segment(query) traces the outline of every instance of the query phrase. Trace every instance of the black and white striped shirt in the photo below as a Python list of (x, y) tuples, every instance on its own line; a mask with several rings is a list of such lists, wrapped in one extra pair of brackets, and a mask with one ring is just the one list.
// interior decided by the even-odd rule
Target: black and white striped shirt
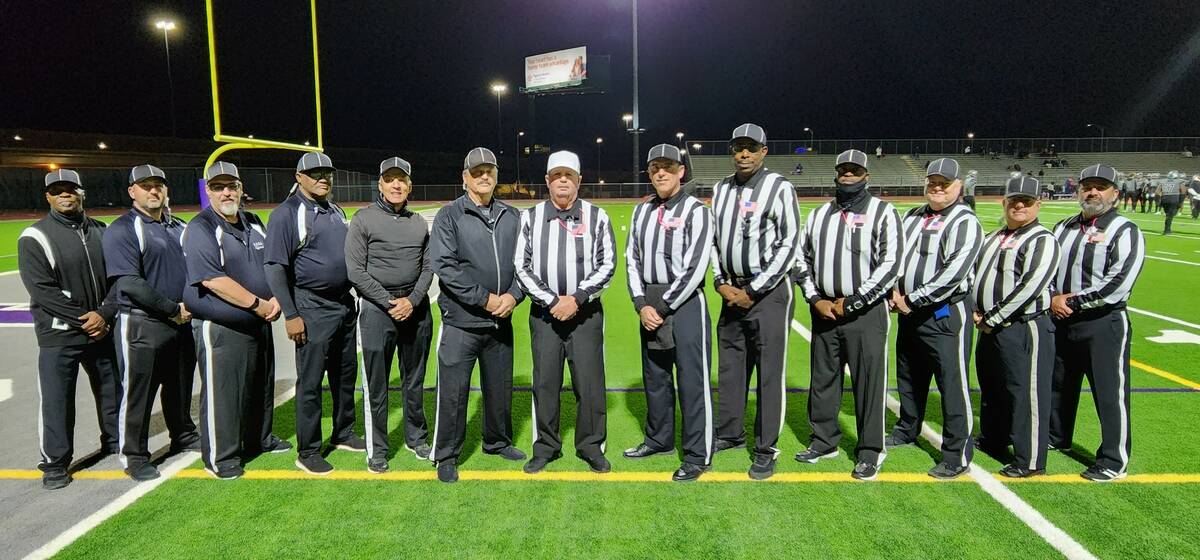
[(1062, 253), (1055, 285), (1057, 293), (1073, 293), (1075, 302), (1084, 310), (1106, 306), (1121, 305), (1128, 300), (1133, 285), (1141, 270), (1145, 255), (1144, 238), (1137, 225), (1117, 212), (1115, 208), (1100, 216), (1086, 219), (1080, 214), (1059, 222), (1053, 231), (1060, 245)]
[(796, 256), (796, 244), (800, 228), (800, 212), (793, 185), (781, 176), (763, 167), (743, 185), (738, 185), (733, 174), (714, 185), (713, 208), (716, 224), (716, 232), (712, 256), (715, 285), (736, 283), (753, 296), (768, 292), (790, 273)]
[(836, 200), (832, 200), (814, 210), (808, 217), (800, 241), (801, 256), (797, 264), (798, 283), (802, 286), (805, 298), (810, 304), (824, 298), (845, 298), (844, 307), (848, 312), (866, 308), (887, 296), (895, 285), (900, 271), (903, 237), (897, 212), (891, 204), (869, 194), (846, 209), (840, 208)]
[(568, 210), (559, 210), (548, 200), (522, 212), (514, 262), (521, 285), (534, 301), (549, 308), (557, 303), (558, 296), (573, 295), (579, 305), (598, 299), (611, 280), (615, 269), (614, 236), (608, 216), (604, 210), (578, 198)]
[(627, 241), (626, 253), (628, 288), (636, 310), (645, 306), (646, 284), (669, 284), (663, 296), (664, 308), (655, 308), (661, 313), (673, 313), (702, 286), (708, 267), (709, 251), (714, 237), (711, 212), (702, 202), (682, 191), (664, 201), (655, 197), (639, 204), (634, 208), (631, 228)]
[(1015, 230), (1001, 228), (986, 237), (977, 265), (974, 294), (976, 309), (983, 317), (983, 322), (991, 328), (1022, 317), (1043, 312), (1049, 308), (1053, 282), (1060, 256), (1059, 244), (1052, 233), (1036, 220)]
[(938, 211), (932, 210), (927, 204), (909, 210), (902, 219), (902, 225), (905, 248), (902, 265), (903, 273), (899, 288), (913, 307), (924, 307), (969, 294), (975, 263), (982, 244), (983, 235), (981, 226), (974, 212), (965, 203), (957, 203)]

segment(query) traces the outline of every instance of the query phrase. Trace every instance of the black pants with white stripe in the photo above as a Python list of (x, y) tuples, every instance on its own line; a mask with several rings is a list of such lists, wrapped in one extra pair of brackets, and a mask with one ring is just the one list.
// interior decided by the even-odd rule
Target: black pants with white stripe
[(404, 321), (394, 321), (384, 310), (369, 302), (359, 299), (359, 338), (363, 349), (362, 373), (363, 377), (365, 433), (368, 459), (386, 458), (389, 451), (388, 424), (389, 379), (394, 358), (398, 358), (403, 406), (403, 429), (406, 446), (414, 449), (424, 442), (429, 432), (423, 406), (423, 393), (427, 362), (432, 336), (432, 316), (427, 299), (414, 308), (410, 317)]
[(777, 442), (783, 426), (786, 397), (785, 375), (787, 347), (793, 313), (793, 288), (790, 282), (782, 281), (748, 310), (724, 302), (717, 326), (717, 336), (719, 352), (718, 383), (718, 419), (716, 431), (717, 438), (732, 442), (743, 442), (746, 437), (744, 424), (751, 374), (757, 369), (757, 408), (754, 426), (754, 455), (778, 457)]
[(120, 442), (120, 461), (128, 468), (133, 468), (150, 460), (148, 442), (154, 395), (158, 392), (162, 408), (162, 416), (168, 430), (172, 447), (178, 448), (199, 441), (199, 434), (191, 416), (192, 390), (196, 364), (195, 345), (190, 327), (177, 325), (150, 316), (137, 309), (120, 312), (113, 331), (122, 389), (119, 416)]
[(1165, 215), (1164, 228), (1164, 234), (1168, 234), (1172, 232), (1171, 228), (1174, 217), (1179, 212), (1181, 205), (1181, 195), (1164, 195), (1161, 199), (1161, 203), (1162, 209)]
[(575, 317), (567, 321), (558, 321), (551, 316), (547, 308), (535, 305), (531, 310), (529, 320), (533, 368), (533, 411), (534, 436), (532, 450), (533, 456), (551, 459), (561, 456), (560, 413), (560, 400), (564, 379), (564, 360), (570, 366), (571, 383), (577, 406), (575, 426), (575, 448), (577, 456), (592, 458), (604, 456), (606, 436), (606, 395), (604, 357), (604, 313), (599, 300), (582, 304)]
[(1100, 423), (1101, 442), (1096, 454), (1096, 465), (1122, 474), (1127, 469), (1131, 450), (1130, 392), (1130, 359), (1131, 329), (1126, 310), (1120, 309), (1089, 315), (1085, 313), (1056, 322), (1056, 355), (1052, 385), (1052, 407), (1050, 421), (1049, 442), (1057, 448), (1065, 449), (1071, 446), (1080, 397), (1082, 380), (1086, 375)]
[(337, 300), (326, 299), (307, 290), (296, 288), (294, 293), (297, 310), (305, 324), (307, 343), (295, 346), (297, 375), (296, 398), (296, 418), (297, 452), (303, 458), (320, 452), (322, 443), (321, 418), (323, 409), (322, 384), (327, 371), (332, 403), (332, 428), (330, 440), (335, 443), (350, 438), (355, 419), (354, 404), (354, 388), (358, 370), (357, 357), (356, 311), (353, 298), (347, 294)]
[(1032, 320), (1014, 322), (1011, 326), (994, 329), (991, 333), (980, 333), (976, 351), (976, 369), (981, 391), (980, 436), (988, 449), (997, 451), (1012, 443), (1014, 463), (1024, 468), (1039, 470), (1045, 468), (1051, 409), (1051, 383), (1055, 351), (1055, 327), (1048, 315), (1043, 314)]
[(88, 377), (96, 405), (102, 451), (116, 452), (118, 447), (118, 397), (119, 385), (112, 341), (106, 338), (96, 342), (80, 345), (39, 347), (38, 380), (40, 404), (39, 432), (42, 460), (38, 468), (47, 473), (64, 473), (73, 459), (73, 442), (75, 419), (75, 395), (78, 373), (81, 366)]
[(467, 414), (471, 376), (477, 360), (479, 364), (482, 395), (482, 429), (483, 449), (485, 453), (497, 453), (512, 444), (513, 433), (511, 415), (513, 366), (513, 333), (511, 321), (503, 320), (496, 327), (462, 328), (442, 323), (438, 337), (437, 404), (435, 415), (433, 462), (456, 461), (461, 454), (466, 432)]
[(257, 454), (271, 442), (275, 377), (273, 342), (270, 325), (265, 323), (249, 332), (229, 328), (208, 320), (195, 320), (193, 324), (193, 333), (202, 384), (200, 414), (202, 458), (207, 468), (216, 471), (240, 465), (243, 459)]
[(892, 433), (900, 441), (914, 441), (919, 436), (924, 419), (931, 380), (935, 382), (939, 390), (942, 410), (942, 462), (956, 468), (970, 464), (973, 453), (971, 438), (973, 416), (968, 388), (968, 366), (972, 352), (974, 328), (972, 320), (973, 303), (968, 298), (946, 306), (947, 315), (938, 319), (936, 312), (941, 304), (913, 310), (912, 314), (899, 316), (896, 346), (896, 374), (900, 405), (899, 419)]
[(702, 466), (711, 465), (713, 438), (713, 417), (710, 386), (711, 322), (702, 288), (677, 309), (671, 318), (675, 348), (668, 350), (650, 350), (646, 344), (655, 335), (642, 329), (642, 352), (643, 380), (646, 393), (647, 415), (644, 444), (654, 450), (668, 450), (674, 447), (676, 383), (673, 379), (673, 369), (677, 378), (679, 406), (681, 410), (683, 461)]
[(838, 420), (841, 405), (845, 366), (849, 366), (858, 440), (855, 451), (856, 461), (881, 465), (886, 455), (884, 444), (888, 358), (887, 353), (890, 325), (887, 307), (882, 301), (852, 317), (837, 321), (829, 321), (814, 313), (812, 317), (811, 378), (808, 405), (809, 422), (813, 433), (810, 448), (825, 454), (836, 450), (842, 434)]

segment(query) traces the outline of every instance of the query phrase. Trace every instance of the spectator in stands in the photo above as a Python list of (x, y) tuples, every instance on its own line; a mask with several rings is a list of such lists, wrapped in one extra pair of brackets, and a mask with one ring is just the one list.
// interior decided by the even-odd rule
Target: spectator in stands
[(972, 147), (968, 144), (964, 149), (964, 154), (969, 156), (972, 152)]
[(1190, 146), (1185, 145), (1182, 150), (1181, 155), (1186, 158), (1192, 158), (1193, 154), (1191, 150), (1190, 151)]
[(881, 145), (877, 145), (875, 152), (877, 158), (881, 158), (884, 157), (883, 154), (883, 150)]
[(793, 171), (794, 176), (795, 175), (800, 175), (803, 173), (804, 167), (802, 163), (798, 162), (795, 167)]

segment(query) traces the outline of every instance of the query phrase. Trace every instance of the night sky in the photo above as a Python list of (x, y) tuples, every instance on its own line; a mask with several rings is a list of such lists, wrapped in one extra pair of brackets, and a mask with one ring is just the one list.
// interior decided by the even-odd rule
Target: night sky
[[(977, 2), (854, 2), (642, 0), (640, 8), (641, 114), (645, 147), (685, 130), (689, 139), (724, 139), (732, 127), (749, 120), (763, 125), (772, 139), (804, 138), (807, 125), (821, 138), (957, 138), (972, 130), (980, 137), (1096, 134), (1085, 123), (1104, 123), (1108, 135), (1193, 135), (1200, 132), (1200, 73), (1195, 62), (1200, 2), (1139, 1)], [(502, 100), (505, 149), (515, 149), (515, 130), (530, 127), (528, 99), (521, 94), (524, 56), (586, 44), (590, 56), (611, 54), (613, 79), (607, 95), (542, 98), (536, 103), (537, 140), (594, 158), (596, 135), (605, 137), (605, 158), (627, 158), (628, 144), (619, 115), (631, 109), (631, 8), (629, 0), (374, 2), (318, 1), (325, 145), (454, 152), (497, 143), (496, 101), (488, 86), (493, 79), (508, 82), (509, 92)], [(157, 16), (168, 15), (180, 24), (170, 43), (180, 136), (200, 138), (213, 134), (202, 0), (53, 2), (0, 0), (5, 21), (0, 41), (4, 70), (0, 88), (0, 127), (159, 135), (170, 134), (163, 36), (152, 27)], [(226, 131), (294, 141), (314, 140), (307, 2), (249, 2), (217, 0), (217, 25)]]

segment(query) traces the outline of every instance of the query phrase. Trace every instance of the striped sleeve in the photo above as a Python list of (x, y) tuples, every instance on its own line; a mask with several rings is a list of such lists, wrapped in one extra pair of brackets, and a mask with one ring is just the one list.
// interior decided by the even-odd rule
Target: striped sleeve
[(615, 245), (614, 234), (607, 213), (599, 207), (594, 207), (597, 213), (597, 218), (593, 241), (593, 256), (594, 268), (591, 273), (579, 283), (576, 292), (573, 296), (579, 304), (598, 298), (601, 291), (607, 287), (615, 271)]
[(673, 313), (693, 294), (703, 281), (707, 271), (705, 248), (711, 246), (713, 242), (712, 218), (707, 208), (700, 204), (695, 204), (690, 211), (684, 244), (686, 248), (683, 259), (686, 264), (684, 272), (674, 279), (664, 294), (663, 299), (668, 308), (668, 313)]
[(957, 223), (955, 230), (947, 238), (942, 258), (948, 258), (948, 262), (944, 262), (935, 276), (908, 295), (909, 301), (918, 306), (922, 306), (943, 300), (951, 296), (958, 287), (970, 276), (975, 261), (980, 252), (982, 244), (982, 230), (978, 220), (974, 219), (973, 214), (966, 213)]
[[(873, 241), (875, 245), (874, 257), (878, 259), (870, 275), (866, 278), (853, 295), (847, 298), (847, 309), (852, 308), (865, 309), (885, 295), (890, 293), (895, 284), (901, 268), (900, 253), (904, 244), (897, 211), (891, 204), (881, 204), (879, 223), (874, 233), (875, 237)], [(855, 298), (862, 302), (862, 306), (852, 305)]]
[(1011, 319), (1046, 291), (1055, 277), (1061, 251), (1056, 238), (1047, 231), (1043, 234), (1038, 235), (1026, 245), (1024, 256), (1023, 269), (1012, 291), (982, 316), (986, 325), (995, 327)]
[(514, 263), (517, 274), (517, 278), (523, 289), (536, 301), (544, 306), (551, 306), (557, 297), (549, 288), (546, 282), (538, 276), (533, 267), (532, 219), (537, 206), (521, 212), (520, 227), (514, 259)]
[(1098, 283), (1076, 293), (1074, 297), (1079, 303), (1081, 309), (1088, 309), (1110, 304), (1116, 304), (1127, 300), (1133, 285), (1142, 268), (1145, 255), (1144, 240), (1139, 228), (1132, 222), (1126, 222), (1114, 240), (1110, 241), (1108, 257), (1110, 261), (1103, 279)]
[(814, 255), (811, 240), (814, 221), (821, 208), (811, 211), (799, 235), (797, 265), (793, 273), (795, 281), (801, 288), (804, 299), (811, 304), (822, 298), (813, 277), (814, 263)]
[(800, 226), (800, 212), (793, 185), (785, 180), (778, 183), (779, 194), (775, 202), (774, 212), (777, 226), (779, 247), (766, 265), (747, 287), (747, 292), (754, 296), (758, 296), (774, 288), (781, 279), (785, 279), (792, 271), (796, 255), (796, 249)]
[(625, 254), (627, 273), (627, 286), (636, 311), (640, 312), (641, 308), (645, 305), (645, 283), (642, 277), (642, 255), (640, 243), (639, 223), (647, 205), (639, 204), (634, 210), (628, 236)]

